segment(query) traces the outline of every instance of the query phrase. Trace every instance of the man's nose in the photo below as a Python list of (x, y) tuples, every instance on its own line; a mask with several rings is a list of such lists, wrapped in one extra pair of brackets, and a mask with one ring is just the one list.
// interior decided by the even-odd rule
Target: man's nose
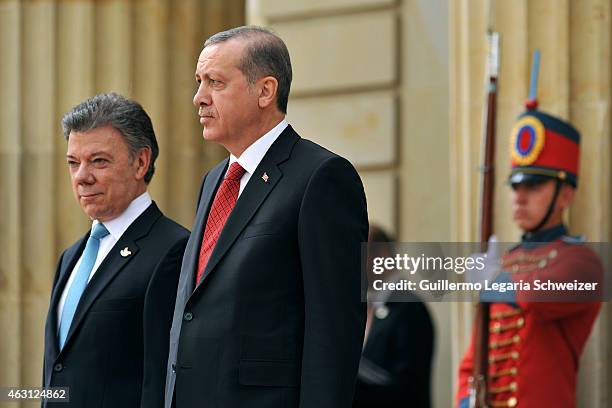
[(88, 164), (82, 161), (74, 174), (74, 180), (79, 184), (89, 184), (93, 183), (94, 179), (93, 175)]
[(518, 203), (524, 203), (526, 199), (526, 189), (522, 186), (518, 185), (514, 190), (514, 201)]
[(210, 94), (204, 82), (202, 82), (198, 88), (198, 89), (195, 94), (193, 99), (193, 103), (196, 108), (198, 108), (201, 106), (206, 106), (210, 105), (211, 101), (210, 98)]

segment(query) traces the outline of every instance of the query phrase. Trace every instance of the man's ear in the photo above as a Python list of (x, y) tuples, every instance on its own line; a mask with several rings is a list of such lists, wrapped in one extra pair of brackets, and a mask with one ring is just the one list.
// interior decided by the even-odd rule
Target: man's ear
[(137, 180), (143, 180), (148, 171), (151, 159), (151, 153), (152, 153), (150, 148), (141, 148), (137, 153), (134, 159), (133, 165), (135, 166), (136, 170), (136, 174), (135, 176)]
[(560, 190), (559, 195), (557, 202), (561, 210), (565, 210), (570, 206), (574, 199), (575, 195), (575, 188), (567, 183), (563, 183)]
[(259, 80), (258, 92), (259, 92), (258, 98), (259, 108), (266, 108), (272, 104), (276, 104), (278, 85), (277, 79), (271, 76), (266, 76)]

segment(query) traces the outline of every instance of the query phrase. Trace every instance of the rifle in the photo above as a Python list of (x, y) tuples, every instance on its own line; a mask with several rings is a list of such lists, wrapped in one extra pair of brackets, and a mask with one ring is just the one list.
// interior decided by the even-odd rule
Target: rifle
[[(499, 33), (489, 29), (487, 34), (489, 45), (487, 59), (487, 71), (488, 75), (487, 94), (485, 105), (485, 119), (483, 139), (483, 155), (482, 162), (480, 227), (479, 236), (481, 247), (481, 252), (486, 252), (487, 242), (493, 231), (494, 173), (495, 135), (496, 121), (496, 106), (499, 65)], [(490, 303), (478, 303), (476, 318), (476, 333), (474, 347), (473, 373), (470, 379), (470, 392), (469, 407), (474, 408), (488, 408), (487, 386), (488, 378), (489, 326), (490, 318)]]

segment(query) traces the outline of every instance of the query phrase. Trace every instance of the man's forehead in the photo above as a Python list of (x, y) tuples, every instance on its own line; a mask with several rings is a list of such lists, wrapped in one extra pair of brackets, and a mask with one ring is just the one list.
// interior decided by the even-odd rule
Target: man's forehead
[(116, 148), (116, 144), (122, 140), (122, 137), (118, 130), (111, 126), (105, 126), (85, 131), (71, 131), (68, 138), (68, 150), (77, 146), (85, 148), (96, 147), (96, 149), (101, 148), (104, 150), (111, 150)]
[(74, 130), (76, 129), (71, 130), (69, 136), (76, 135), (81, 136), (85, 136), (85, 137), (94, 135), (95, 136), (109, 136), (116, 135), (121, 136), (120, 132), (115, 127), (110, 124), (106, 124), (104, 125), (95, 127), (91, 129), (83, 130)]
[(212, 62), (222, 64), (226, 63), (228, 64), (233, 63), (239, 59), (242, 55), (242, 51), (246, 43), (235, 39), (231, 39), (226, 41), (210, 45), (204, 48), (201, 52), (198, 58), (198, 66), (205, 65)]

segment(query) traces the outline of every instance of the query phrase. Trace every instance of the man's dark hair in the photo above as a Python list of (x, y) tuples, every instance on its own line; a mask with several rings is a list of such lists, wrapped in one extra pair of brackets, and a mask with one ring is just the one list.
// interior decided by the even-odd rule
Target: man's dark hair
[(368, 239), (369, 242), (392, 242), (393, 240), (391, 236), (381, 227), (375, 224), (370, 224), (369, 228)]
[(262, 27), (252, 26), (243, 26), (216, 33), (205, 41), (204, 48), (233, 39), (244, 39), (248, 40), (243, 57), (238, 67), (246, 77), (248, 83), (252, 85), (259, 79), (265, 76), (271, 76), (277, 79), (278, 83), (277, 98), (277, 106), (282, 113), (286, 113), (292, 78), (292, 71), (289, 53), (283, 40), (271, 31)]
[(85, 132), (105, 126), (111, 126), (121, 133), (128, 146), (130, 160), (133, 160), (140, 149), (147, 148), (151, 150), (151, 160), (144, 181), (148, 184), (152, 178), (155, 171), (155, 161), (159, 153), (159, 150), (151, 120), (140, 104), (116, 93), (98, 94), (86, 100), (71, 109), (62, 119), (63, 134), (67, 141), (72, 131), (79, 132)]
[(381, 256), (390, 256), (395, 250), (395, 246), (394, 239), (381, 227), (375, 224), (369, 224), (368, 241), (368, 250), (370, 257)]

